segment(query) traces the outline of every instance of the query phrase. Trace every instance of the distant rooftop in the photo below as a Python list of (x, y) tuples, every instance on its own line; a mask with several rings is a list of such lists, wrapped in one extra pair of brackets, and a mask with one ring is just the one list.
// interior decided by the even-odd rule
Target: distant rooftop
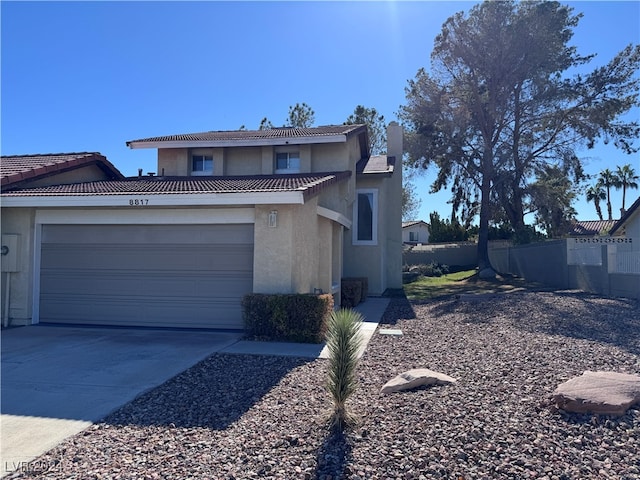
[(569, 233), (570, 236), (593, 236), (598, 235), (602, 233), (608, 233), (611, 228), (616, 224), (616, 220), (597, 220), (595, 221), (579, 221), (574, 224), (572, 229)]
[(405, 228), (413, 226), (419, 224), (423, 224), (428, 226), (429, 225), (425, 222), (421, 220), (413, 220), (415, 221), (410, 221), (402, 222), (402, 228)]
[(46, 176), (71, 170), (92, 164), (96, 164), (115, 179), (124, 178), (118, 169), (114, 166), (102, 155), (96, 152), (78, 152), (74, 153), (61, 153), (0, 156), (0, 179), (2, 187), (14, 186), (28, 180), (35, 180)]

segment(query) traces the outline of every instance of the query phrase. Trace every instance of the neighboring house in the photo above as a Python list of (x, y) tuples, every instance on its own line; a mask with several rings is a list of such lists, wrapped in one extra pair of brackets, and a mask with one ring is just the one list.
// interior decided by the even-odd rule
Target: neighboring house
[(613, 264), (609, 266), (610, 271), (640, 275), (640, 196), (636, 200), (615, 224), (611, 229), (609, 233), (613, 242), (608, 246), (609, 262)]
[(129, 147), (158, 149), (157, 175), (125, 178), (104, 158), (94, 153), (91, 162), (80, 155), (2, 157), (2, 233), (12, 253), (2, 257), (10, 289), (6, 310), (12, 324), (50, 323), (224, 328), (242, 328), (241, 299), (247, 293), (298, 293), (333, 292), (338, 300), (341, 277), (367, 277), (370, 295), (401, 287), (401, 188), (402, 128), (393, 121), (388, 127), (388, 156), (370, 156), (366, 125), (346, 125), (311, 128), (277, 128), (272, 130), (211, 132), (148, 138), (126, 142)]
[(638, 197), (632, 205), (625, 212), (618, 221), (617, 220), (611, 229), (608, 234), (614, 237), (624, 236), (637, 239), (638, 245), (636, 245), (636, 250), (640, 250), (640, 197)]
[(609, 232), (616, 222), (615, 220), (596, 220), (594, 221), (577, 221), (573, 224), (572, 228), (568, 234), (569, 237), (594, 236), (605, 235)]
[(412, 245), (429, 243), (429, 226), (426, 222), (419, 220), (421, 221), (411, 221), (402, 223), (402, 239), (403, 243)]

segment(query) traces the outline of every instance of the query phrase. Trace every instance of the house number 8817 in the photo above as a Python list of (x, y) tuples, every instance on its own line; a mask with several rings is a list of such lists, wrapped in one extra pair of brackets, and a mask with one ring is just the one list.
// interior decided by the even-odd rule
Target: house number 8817
[(148, 199), (129, 199), (129, 205), (132, 206), (144, 206), (148, 205), (149, 201)]

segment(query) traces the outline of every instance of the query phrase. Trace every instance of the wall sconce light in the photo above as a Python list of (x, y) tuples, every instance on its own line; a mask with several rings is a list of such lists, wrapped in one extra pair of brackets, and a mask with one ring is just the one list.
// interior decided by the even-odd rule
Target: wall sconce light
[(268, 219), (268, 226), (271, 228), (276, 228), (277, 226), (277, 212), (276, 210), (272, 210), (269, 214)]

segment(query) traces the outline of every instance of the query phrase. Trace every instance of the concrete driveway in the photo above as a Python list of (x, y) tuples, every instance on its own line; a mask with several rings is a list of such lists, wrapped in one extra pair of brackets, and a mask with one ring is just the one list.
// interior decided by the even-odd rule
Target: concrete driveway
[[(17, 470), (29, 472), (46, 466), (29, 463), (67, 438), (81, 431), (144, 392), (157, 386), (215, 352), (234, 354), (283, 355), (312, 358), (328, 358), (328, 353), (324, 344), (241, 341), (242, 333), (205, 331), (49, 326), (38, 325), (3, 330), (1, 336), (1, 357), (0, 477)], [(363, 342), (358, 355), (363, 353), (389, 303), (389, 298), (369, 298), (355, 309), (366, 318), (360, 329)]]
[(140, 394), (160, 384), (213, 353), (235, 344), (241, 337), (240, 333), (225, 332), (47, 326), (28, 326), (1, 331), (1, 429), (0, 456), (2, 463), (0, 477), (16, 470), (28, 471), (30, 462), (68, 437), (81, 431)]

